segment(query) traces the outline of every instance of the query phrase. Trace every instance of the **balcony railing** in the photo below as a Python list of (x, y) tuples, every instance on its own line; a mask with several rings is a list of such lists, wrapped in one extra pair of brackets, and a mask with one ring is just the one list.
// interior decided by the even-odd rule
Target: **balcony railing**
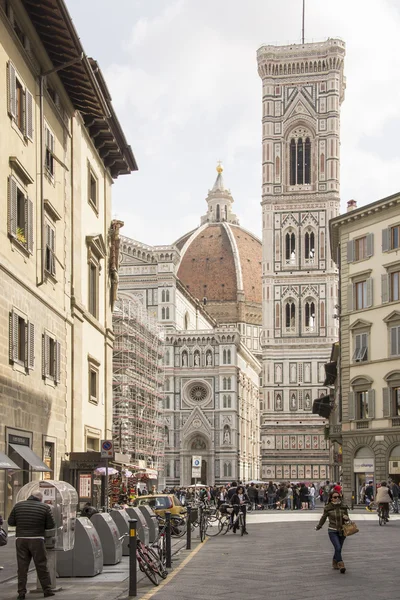
[(392, 426), (395, 427), (400, 427), (400, 417), (397, 417), (392, 419)]
[(370, 426), (370, 422), (365, 420), (361, 421), (357, 421), (356, 424), (356, 429), (368, 429)]
[(330, 431), (332, 434), (336, 434), (340, 433), (341, 435), (342, 431), (342, 424), (336, 424), (331, 426)]

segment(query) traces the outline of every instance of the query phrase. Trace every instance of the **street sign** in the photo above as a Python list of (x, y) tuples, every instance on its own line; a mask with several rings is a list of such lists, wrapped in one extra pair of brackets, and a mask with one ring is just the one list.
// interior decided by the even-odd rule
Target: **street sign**
[(192, 456), (192, 467), (195, 468), (200, 468), (201, 470), (202, 457), (200, 456)]
[(192, 478), (197, 479), (201, 478), (201, 467), (192, 467)]
[(101, 458), (113, 459), (114, 457), (114, 445), (112, 440), (102, 440), (101, 443)]

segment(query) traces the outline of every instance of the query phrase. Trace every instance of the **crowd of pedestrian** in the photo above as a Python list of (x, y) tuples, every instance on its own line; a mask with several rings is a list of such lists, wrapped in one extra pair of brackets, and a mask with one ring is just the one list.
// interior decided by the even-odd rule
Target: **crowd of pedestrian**
[[(361, 485), (359, 491), (359, 504), (365, 504), (367, 508), (373, 503), (376, 498), (376, 495), (379, 488), (376, 491), (374, 488), (373, 480), (369, 480), (366, 484)], [(394, 512), (399, 514), (399, 501), (400, 487), (396, 482), (392, 480), (388, 480), (387, 486), (390, 491), (392, 497)]]

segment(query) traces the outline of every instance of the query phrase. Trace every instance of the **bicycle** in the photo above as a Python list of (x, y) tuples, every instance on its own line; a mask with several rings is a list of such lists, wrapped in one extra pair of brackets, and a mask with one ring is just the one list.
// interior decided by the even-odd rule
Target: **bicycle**
[(378, 516), (379, 520), (379, 524), (380, 526), (384, 525), (389, 521), (388, 514), (388, 508), (383, 506), (382, 504), (379, 504), (377, 511)]
[[(155, 586), (159, 586), (158, 575), (164, 579), (168, 574), (161, 563), (159, 556), (155, 552), (154, 550), (148, 547), (138, 538), (136, 538), (136, 558), (140, 569)], [(118, 539), (122, 540), (130, 534), (126, 533)]]

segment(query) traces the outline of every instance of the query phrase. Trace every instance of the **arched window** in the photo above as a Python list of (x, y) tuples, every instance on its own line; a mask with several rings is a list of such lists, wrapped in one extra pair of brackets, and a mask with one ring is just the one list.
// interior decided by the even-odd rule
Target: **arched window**
[(190, 320), (188, 312), (186, 312), (184, 319), (184, 329), (187, 330), (189, 329)]
[(280, 328), (280, 304), (278, 303), (276, 303), (275, 308), (275, 326), (276, 328)]
[(166, 290), (165, 295), (165, 301), (168, 302), (170, 301), (170, 294), (169, 290)]
[(224, 210), (225, 216), (225, 220), (229, 219), (228, 218), (228, 214), (227, 207), (225, 204)]
[(170, 317), (169, 312), (169, 308), (168, 306), (165, 310), (166, 317), (164, 317), (168, 320)]
[(224, 477), (231, 477), (232, 475), (232, 467), (230, 463), (224, 463), (223, 471), (224, 475)]
[(289, 231), (285, 236), (285, 252), (286, 264), (294, 264), (296, 257), (296, 237), (294, 232)]
[(304, 138), (300, 137), (298, 138), (291, 138), (289, 147), (290, 159), (290, 175), (289, 177), (290, 185), (294, 185), (311, 184), (311, 141), (309, 137)]
[(170, 355), (169, 350), (166, 350), (165, 353), (164, 358), (164, 362), (166, 366), (169, 366), (170, 364)]
[(285, 325), (286, 329), (294, 329), (296, 325), (296, 309), (295, 305), (293, 301), (288, 301), (285, 306)]
[(305, 234), (305, 258), (307, 262), (312, 263), (314, 262), (315, 252), (315, 236), (314, 232), (310, 231), (312, 232), (307, 231)]
[(170, 408), (170, 400), (169, 396), (166, 396), (165, 399), (165, 409), (169, 410)]
[(170, 381), (168, 377), (165, 381), (165, 383), (164, 387), (165, 391), (170, 391)]
[(227, 386), (227, 378), (224, 377), (223, 380), (223, 390), (227, 390), (228, 389)]
[(231, 364), (231, 350), (227, 350), (227, 364)]
[(170, 477), (170, 471), (171, 471), (170, 467), (170, 463), (167, 463), (166, 466), (166, 477)]
[(218, 223), (220, 220), (220, 205), (218, 204), (216, 208), (216, 219)]
[(165, 302), (165, 296), (166, 298), (165, 294), (165, 290), (163, 290), (162, 293), (162, 302)]
[(305, 304), (305, 326), (311, 331), (315, 329), (316, 320), (315, 309), (315, 303), (312, 301), (307, 301)]
[(223, 363), (226, 364), (227, 360), (227, 352), (224, 348), (223, 353)]
[(231, 378), (229, 378), (231, 377), (227, 378), (227, 389), (230, 390), (231, 390)]
[(169, 444), (169, 430), (167, 426), (165, 426), (164, 430), (165, 442), (168, 447)]
[(227, 408), (227, 397), (224, 393), (223, 398), (223, 408)]
[(165, 320), (166, 316), (165, 308), (163, 307), (161, 312), (161, 316), (162, 320)]

